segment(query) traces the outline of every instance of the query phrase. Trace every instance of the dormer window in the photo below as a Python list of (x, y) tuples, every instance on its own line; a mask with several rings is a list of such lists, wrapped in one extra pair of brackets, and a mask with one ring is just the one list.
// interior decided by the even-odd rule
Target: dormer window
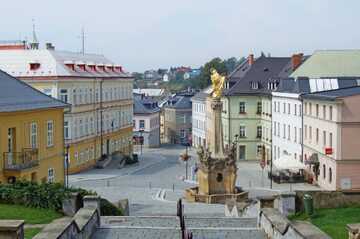
[(107, 65), (106, 66), (109, 71), (114, 71), (114, 66), (110, 64), (109, 64)]
[(74, 70), (74, 62), (70, 61), (65, 61), (64, 63), (67, 68), (71, 70)]
[(40, 63), (30, 63), (30, 70), (36, 70), (40, 68)]
[(85, 71), (85, 66), (86, 66), (84, 62), (80, 61), (76, 63), (77, 65), (80, 69), (80, 70)]
[(98, 64), (97, 67), (98, 70), (101, 71), (105, 71), (105, 67), (104, 64)]
[(88, 62), (87, 64), (88, 68), (92, 71), (95, 71), (95, 64), (91, 62)]
[(251, 82), (252, 89), (258, 89), (258, 82), (257, 81), (255, 82)]

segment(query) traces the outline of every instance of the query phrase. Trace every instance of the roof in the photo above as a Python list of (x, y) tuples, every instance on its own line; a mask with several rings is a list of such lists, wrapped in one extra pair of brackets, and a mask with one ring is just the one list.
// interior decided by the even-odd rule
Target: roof
[(314, 52), (312, 56), (296, 69), (291, 75), (291, 77), (306, 76), (310, 78), (333, 77), (356, 77), (360, 76), (360, 50), (320, 50)]
[[(15, 77), (28, 77), (51, 76), (66, 76), (89, 77), (132, 77), (121, 71), (112, 71), (105, 67), (104, 66), (104, 71), (90, 69), (88, 65), (89, 63), (97, 65), (114, 65), (112, 62), (102, 55), (90, 54), (83, 54), (65, 51), (62, 51), (43, 49), (37, 50), (0, 50), (0, 69), (10, 74)], [(29, 70), (29, 63), (40, 63), (40, 68), (36, 70)], [(65, 64), (69, 63), (74, 63), (74, 70), (69, 69)], [(77, 64), (81, 62), (85, 65), (85, 70), (82, 70)]]
[(180, 109), (192, 109), (192, 104), (190, 100), (195, 94), (196, 93), (190, 92), (180, 92), (182, 93), (177, 93), (174, 97), (168, 100), (166, 105), (163, 106), (167, 108)]
[(18, 80), (6, 73), (0, 70), (0, 112), (10, 112), (23, 111), (43, 109), (56, 108), (63, 108), (70, 107), (70, 105), (46, 95), (41, 92)]
[(152, 114), (158, 112), (162, 111), (161, 110), (158, 106), (157, 101), (147, 97), (141, 94), (134, 94), (133, 100), (134, 108), (134, 114)]
[[(229, 81), (236, 81), (236, 83), (229, 89), (224, 90), (224, 95), (230, 96), (233, 95), (247, 95), (251, 94), (270, 95), (271, 91), (268, 88), (267, 83), (277, 76), (289, 76), (291, 73), (291, 65), (289, 70), (287, 70), (289, 65), (291, 62), (291, 57), (269, 57), (261, 56), (260, 58), (256, 59), (249, 69), (248, 68), (244, 74), (243, 72), (243, 68), (239, 68), (229, 76)], [(252, 89), (252, 82), (257, 82), (258, 86), (257, 89)], [(235, 78), (234, 80), (231, 78)]]
[(332, 90), (331, 90), (320, 92), (306, 94), (301, 97), (304, 99), (314, 99), (321, 100), (332, 101), (338, 98), (341, 98), (356, 95), (360, 95), (360, 87), (358, 86), (354, 87), (351, 87), (347, 88)]
[(199, 92), (196, 93), (191, 99), (191, 101), (196, 100), (205, 101), (206, 97), (211, 94), (213, 90), (212, 91), (212, 86), (209, 86), (205, 88)]
[(133, 89), (133, 93), (140, 94), (145, 94), (145, 96), (164, 96), (162, 95), (166, 93), (166, 90), (162, 89), (144, 89), (138, 88), (140, 89)]

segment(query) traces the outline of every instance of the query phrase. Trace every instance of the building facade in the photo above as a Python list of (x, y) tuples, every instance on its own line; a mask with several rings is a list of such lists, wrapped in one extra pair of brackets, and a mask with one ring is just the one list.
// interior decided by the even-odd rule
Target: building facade
[(63, 119), (64, 111), (71, 106), (47, 96), (5, 73), (0, 70), (0, 146), (1, 164), (0, 183), (12, 182), (16, 180), (24, 179), (39, 182), (44, 178), (50, 182), (64, 182), (64, 173), (65, 169), (64, 158)]
[(132, 97), (133, 79), (122, 71), (122, 67), (114, 64), (103, 56), (91, 54), (81, 54), (63, 51), (57, 51), (48, 44), (46, 49), (6, 50), (0, 50), (0, 68), (40, 91), (64, 102), (71, 104), (71, 110), (64, 115), (64, 138), (69, 157), (69, 173), (75, 173), (93, 166), (96, 160), (101, 158), (103, 154), (111, 155), (115, 150), (130, 154), (132, 141), (133, 103)]
[(186, 139), (192, 141), (192, 103), (189, 99), (194, 96), (194, 93), (188, 92), (181, 92), (183, 93), (178, 93), (173, 97), (166, 102), (163, 106), (164, 124), (163, 122), (164, 132), (164, 136), (163, 138), (166, 143), (180, 143)]
[(330, 190), (360, 188), (360, 149), (358, 145), (358, 139), (360, 132), (360, 108), (357, 106), (360, 99), (360, 87), (350, 87), (347, 88), (307, 94), (302, 96), (304, 111), (304, 154), (306, 162), (310, 165), (316, 182), (322, 187)]
[(213, 88), (209, 87), (207, 88), (206, 88), (202, 91), (197, 93), (191, 98), (192, 106), (192, 146), (196, 147), (197, 148), (201, 145), (206, 148), (206, 97), (211, 94)]
[(134, 104), (133, 133), (134, 145), (136, 145), (138, 149), (141, 144), (145, 147), (160, 147), (160, 109), (157, 104), (157, 101), (147, 97), (142, 94), (134, 94), (133, 100)]

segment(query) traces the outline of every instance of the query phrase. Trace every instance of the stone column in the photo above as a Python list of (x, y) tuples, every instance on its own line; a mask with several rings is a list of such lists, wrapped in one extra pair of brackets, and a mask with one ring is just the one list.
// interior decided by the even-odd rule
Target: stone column
[(210, 146), (209, 150), (212, 154), (213, 159), (214, 158), (224, 158), (225, 156), (224, 152), (223, 139), (221, 114), (222, 106), (222, 102), (218, 99), (211, 99), (211, 106), (212, 112), (210, 112), (211, 114), (211, 122), (209, 122), (210, 126), (211, 127), (207, 128), (211, 130), (211, 133), (209, 135), (213, 136), (210, 139)]
[(25, 220), (0, 220), (0, 238), (5, 239), (24, 239), (24, 231), (23, 227), (25, 223)]
[(83, 201), (84, 204), (84, 208), (96, 208), (96, 209), (98, 212), (99, 218), (100, 216), (100, 196), (91, 196), (87, 195), (89, 196), (84, 196)]

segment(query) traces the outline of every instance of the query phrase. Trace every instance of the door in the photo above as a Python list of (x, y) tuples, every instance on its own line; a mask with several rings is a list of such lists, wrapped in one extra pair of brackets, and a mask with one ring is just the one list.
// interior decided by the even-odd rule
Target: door
[(246, 146), (240, 145), (239, 148), (239, 157), (241, 160), (245, 160), (246, 158)]
[(110, 142), (109, 138), (106, 142), (106, 151), (109, 156), (110, 153)]
[(8, 154), (7, 161), (8, 165), (12, 165), (13, 163), (13, 152), (15, 152), (15, 128), (9, 128), (8, 131)]

